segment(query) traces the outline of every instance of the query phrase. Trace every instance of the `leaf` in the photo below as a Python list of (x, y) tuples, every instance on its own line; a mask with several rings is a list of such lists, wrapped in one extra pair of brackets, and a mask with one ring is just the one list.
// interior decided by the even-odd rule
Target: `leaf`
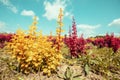
[(47, 73), (48, 69), (44, 68), (43, 71), (43, 73)]
[(100, 63), (96, 60), (91, 60), (91, 63), (94, 64), (98, 64)]
[(64, 74), (60, 73), (58, 73), (58, 77), (64, 79), (65, 78)]
[(67, 67), (65, 73), (65, 77), (68, 78), (72, 77), (73, 72), (70, 70), (70, 67)]
[(105, 73), (109, 76), (111, 76), (111, 73), (108, 69)]
[(85, 64), (84, 71), (85, 69), (85, 75), (88, 75), (89, 73), (89, 69), (90, 71), (88, 64)]
[(18, 80), (25, 80), (23, 78), (19, 77), (18, 76)]
[(83, 75), (80, 74), (78, 75), (76, 75), (72, 78), (76, 78)]

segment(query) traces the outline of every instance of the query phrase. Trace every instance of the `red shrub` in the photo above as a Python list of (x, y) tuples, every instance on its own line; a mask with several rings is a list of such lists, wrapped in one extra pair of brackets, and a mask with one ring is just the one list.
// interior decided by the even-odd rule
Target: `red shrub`
[(3, 48), (5, 46), (4, 43), (10, 41), (10, 39), (11, 39), (13, 34), (1, 33), (0, 36), (0, 48)]

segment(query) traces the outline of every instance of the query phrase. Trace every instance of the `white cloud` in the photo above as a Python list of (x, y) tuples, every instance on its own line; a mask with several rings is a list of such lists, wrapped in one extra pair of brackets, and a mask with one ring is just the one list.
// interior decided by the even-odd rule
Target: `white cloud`
[(11, 30), (7, 28), (9, 27), (6, 26), (8, 26), (5, 22), (1, 21), (0, 22), (0, 31), (1, 33), (4, 32), (2, 33), (7, 32), (7, 33), (11, 31), (8, 30)]
[(23, 10), (21, 13), (21, 15), (26, 16), (31, 16), (31, 17), (35, 16), (35, 15), (34, 11), (30, 10)]
[(12, 11), (12, 12), (17, 13), (18, 11), (16, 7), (9, 1), (11, 0), (0, 0), (1, 3), (3, 3), (3, 5), (8, 6), (6, 7)]
[(6, 25), (6, 23), (1, 21), (0, 22), (0, 29), (5, 27)]
[(119, 26), (120, 28), (120, 18), (116, 19), (115, 18), (112, 22), (107, 25), (109, 26)]
[[(23, 10), (21, 13), (22, 16), (28, 16), (34, 18), (35, 14), (35, 12), (31, 10)], [(37, 20), (39, 20), (39, 18), (40, 17), (36, 16)]]
[(0, 22), (0, 32), (2, 33), (6, 32), (4, 33), (15, 33), (14, 30), (15, 32), (15, 28), (10, 26), (10, 25), (5, 22), (1, 21)]
[(97, 28), (101, 26), (100, 24), (96, 25), (92, 25), (84, 24), (80, 24), (76, 26), (78, 26), (78, 28), (85, 30), (92, 30)]
[[(65, 9), (67, 6), (67, 4), (66, 4), (68, 0), (55, 0), (52, 2), (46, 0), (45, 2), (44, 0), (45, 11), (46, 11), (44, 15), (43, 16), (45, 17), (49, 20), (57, 19), (58, 13), (59, 15), (59, 9), (62, 8), (64, 12), (65, 10)], [(68, 12), (65, 12), (66, 17), (67, 16), (70, 16), (72, 14)]]
[(88, 37), (95, 36), (95, 30), (101, 26), (100, 24), (96, 25), (92, 25), (84, 24), (80, 24), (76, 26), (79, 28), (77, 29), (81, 31), (78, 32), (78, 34), (82, 34), (83, 32), (84, 36), (84, 37)]

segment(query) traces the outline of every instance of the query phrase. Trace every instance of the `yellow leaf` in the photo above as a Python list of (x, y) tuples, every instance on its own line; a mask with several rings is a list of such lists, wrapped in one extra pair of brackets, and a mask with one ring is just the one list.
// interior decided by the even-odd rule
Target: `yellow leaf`
[(26, 64), (25, 66), (27, 69), (28, 65), (28, 64)]
[(38, 67), (39, 64), (38, 63), (34, 63), (35, 67)]
[(48, 69), (44, 68), (43, 71), (43, 73), (47, 73)]

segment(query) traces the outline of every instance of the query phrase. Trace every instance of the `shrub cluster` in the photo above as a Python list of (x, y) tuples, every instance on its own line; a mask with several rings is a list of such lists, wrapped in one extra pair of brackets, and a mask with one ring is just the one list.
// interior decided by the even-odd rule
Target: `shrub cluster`
[(3, 48), (4, 47), (4, 43), (7, 42), (9, 42), (12, 37), (13, 34), (1, 33), (0, 34), (0, 48)]
[(47, 38), (44, 36), (43, 36), (41, 32), (36, 33), (36, 26), (37, 22), (35, 17), (33, 24), (31, 25), (29, 30), (27, 31), (29, 32), (24, 32), (24, 31), (19, 29), (18, 31), (17, 29), (16, 35), (14, 35), (10, 42), (7, 42), (6, 45), (5, 50), (6, 48), (6, 52), (8, 52), (14, 57), (12, 58), (16, 58), (18, 62), (19, 66), (16, 67), (19, 67), (20, 72), (26, 73), (27, 74), (31, 72), (38, 72), (39, 70), (43, 71), (43, 73), (50, 75), (51, 73), (52, 72), (56, 70), (56, 68), (59, 64), (62, 58), (62, 57), (61, 53), (57, 51), (55, 47), (52, 47), (52, 43), (47, 41)]
[(93, 42), (93, 44), (99, 47), (100, 48), (105, 47), (112, 48), (115, 53), (120, 47), (120, 38), (115, 37), (114, 34), (108, 35), (110, 34), (106, 34), (105, 36), (100, 38), (96, 38)]

